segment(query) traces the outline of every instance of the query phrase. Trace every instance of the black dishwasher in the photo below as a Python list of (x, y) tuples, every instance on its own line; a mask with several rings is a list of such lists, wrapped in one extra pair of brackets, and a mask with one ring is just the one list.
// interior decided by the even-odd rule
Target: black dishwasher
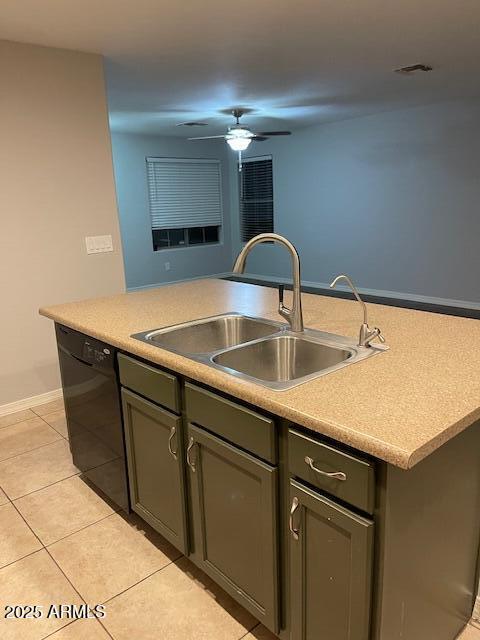
[(125, 449), (119, 393), (116, 372), (116, 350), (108, 345), (57, 323), (55, 326), (70, 447), (74, 464), (85, 477), (125, 511), (129, 512), (129, 505)]

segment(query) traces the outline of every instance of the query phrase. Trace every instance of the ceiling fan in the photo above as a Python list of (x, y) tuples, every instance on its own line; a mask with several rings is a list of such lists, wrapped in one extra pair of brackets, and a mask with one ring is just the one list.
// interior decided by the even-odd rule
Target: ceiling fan
[(195, 137), (187, 138), (190, 140), (225, 139), (231, 149), (240, 153), (246, 150), (252, 141), (264, 141), (273, 136), (291, 135), (291, 131), (279, 131), (255, 132), (240, 124), (240, 118), (244, 115), (245, 111), (238, 108), (232, 110), (232, 114), (236, 120), (235, 124), (229, 128), (226, 134), (220, 135)]

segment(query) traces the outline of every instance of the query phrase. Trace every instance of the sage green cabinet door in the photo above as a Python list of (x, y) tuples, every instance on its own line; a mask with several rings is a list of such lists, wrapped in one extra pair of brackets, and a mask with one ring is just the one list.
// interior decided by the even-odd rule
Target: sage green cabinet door
[(201, 429), (189, 424), (188, 431), (187, 463), (191, 485), (194, 540), (192, 558), (206, 573), (272, 631), (278, 631), (277, 512), (276, 508), (277, 476), (276, 469)]
[(291, 640), (369, 640), (371, 586), (373, 530), (372, 522), (355, 514), (291, 479), (290, 486), (290, 556)]
[(183, 445), (181, 431), (181, 418), (123, 388), (122, 396), (130, 494), (132, 509), (183, 553), (186, 553), (186, 520)]

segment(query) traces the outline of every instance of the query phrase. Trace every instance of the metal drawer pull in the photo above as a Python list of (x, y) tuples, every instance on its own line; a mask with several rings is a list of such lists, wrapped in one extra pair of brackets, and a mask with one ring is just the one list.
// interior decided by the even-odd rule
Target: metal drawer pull
[(191, 468), (192, 472), (196, 472), (196, 466), (194, 462), (192, 462), (190, 455), (192, 449), (195, 443), (193, 437), (190, 437), (188, 447), (187, 446), (186, 458), (188, 466)]
[(306, 456), (304, 460), (307, 465), (315, 472), (321, 475), (329, 478), (336, 479), (342, 481), (347, 481), (347, 475), (343, 472), (326, 472), (319, 469), (314, 465), (314, 461), (310, 456)]
[(168, 441), (168, 449), (170, 453), (175, 460), (177, 460), (177, 452), (179, 451), (174, 451), (172, 447), (172, 441), (176, 434), (176, 426), (172, 426), (171, 430), (170, 431), (170, 435)]
[(299, 539), (299, 530), (294, 528), (293, 521), (293, 517), (299, 505), (299, 501), (297, 497), (294, 497), (292, 501), (291, 510), (290, 508), (289, 527), (290, 531), (294, 539), (297, 540)]

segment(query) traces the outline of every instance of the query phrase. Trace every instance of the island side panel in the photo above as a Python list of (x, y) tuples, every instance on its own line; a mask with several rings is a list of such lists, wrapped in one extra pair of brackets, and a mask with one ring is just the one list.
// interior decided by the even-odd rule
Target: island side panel
[(375, 573), (376, 597), (372, 639), (377, 640), (424, 640), (429, 637), (438, 640), (454, 640), (470, 618), (476, 594), (478, 552), (480, 533), (480, 420), (409, 471), (405, 471), (390, 465), (384, 465), (378, 493), (378, 537), (376, 543), (377, 560)]

